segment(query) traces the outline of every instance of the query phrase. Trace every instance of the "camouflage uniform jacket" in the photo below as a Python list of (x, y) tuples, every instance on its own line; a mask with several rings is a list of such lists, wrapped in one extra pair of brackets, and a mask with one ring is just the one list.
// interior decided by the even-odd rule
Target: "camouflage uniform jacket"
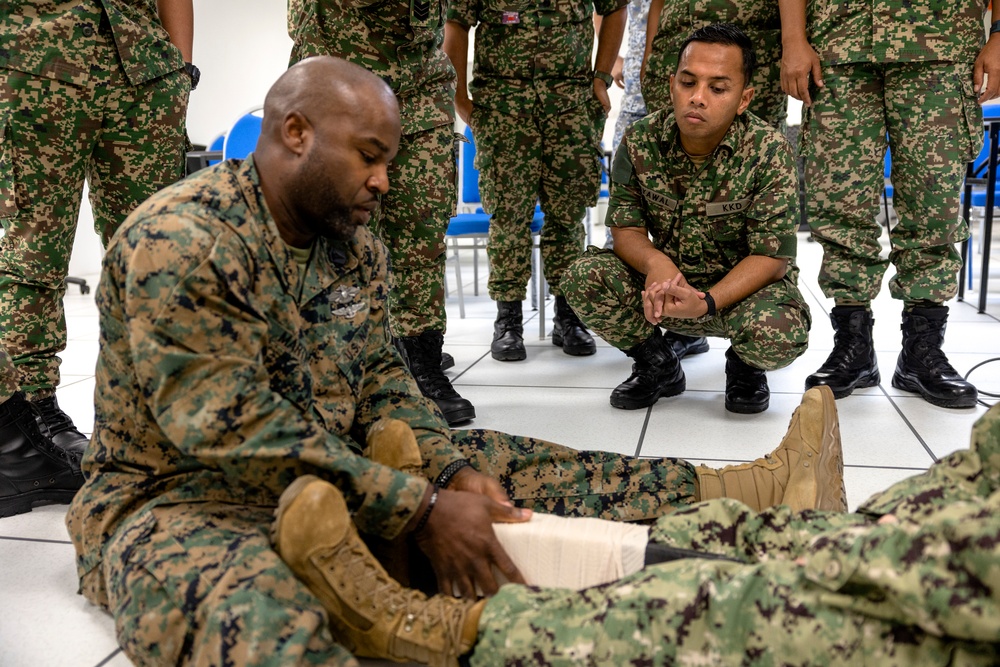
[[(674, 116), (658, 111), (630, 126), (614, 159), (607, 223), (616, 227), (646, 227), (656, 247), (667, 254), (694, 287), (711, 287), (749, 254), (792, 259), (796, 256), (797, 206), (794, 163), (790, 148), (782, 135), (749, 112), (737, 117), (718, 147), (699, 170), (683, 150)], [(794, 281), (798, 271), (791, 263), (786, 277)]]
[(807, 29), (810, 42), (824, 62), (830, 64), (863, 62), (879, 64), (888, 62), (947, 61), (973, 64), (984, 43), (983, 22), (987, 1), (978, 0), (809, 0), (807, 7)]
[(403, 135), (454, 123), (455, 72), (448, 57), (442, 51), (445, 0), (290, 0), (288, 10), (288, 31), (294, 42), (291, 59), (293, 63), (310, 56), (331, 55), (342, 58), (365, 68), (379, 76), (389, 84), (399, 100)]
[(553, 115), (584, 104), (593, 98), (593, 71), (592, 56), (594, 41), (593, 12), (607, 15), (626, 5), (628, 0), (560, 0), (455, 0), (449, 4), (448, 19), (469, 27), (476, 27), (473, 77), (470, 88), (475, 104), (515, 115)]
[(110, 24), (113, 40), (129, 83), (138, 86), (169, 73), (183, 68), (184, 62), (180, 52), (171, 42), (159, 19), (156, 0), (65, 0), (57, 1), (3, 0), (4, 11), (0, 12), (0, 69), (11, 69), (80, 86), (87, 86), (90, 76), (93, 50), (96, 43), (105, 39), (98, 34), (103, 20)]
[(273, 507), (282, 491), (300, 474), (318, 474), (342, 490), (360, 530), (387, 537), (398, 535), (421, 503), (428, 482), (382, 466), (357, 454), (369, 428), (382, 417), (407, 420), (418, 436), (427, 477), (435, 477), (450, 463), (463, 457), (453, 448), (447, 427), (430, 402), (423, 398), (388, 338), (384, 306), (388, 286), (386, 250), (364, 226), (348, 244), (317, 240), (303, 279), (265, 204), (253, 158), (244, 161), (228, 161), (163, 190), (137, 208), (108, 246), (97, 299), (101, 317), (100, 355), (97, 366), (95, 430), (83, 464), (88, 478), (73, 502), (66, 520), (76, 547), (83, 592), (97, 603), (106, 603), (99, 565), (104, 544), (139, 511), (163, 504), (207, 501)]
[(781, 55), (780, 18), (777, 0), (664, 0), (663, 8), (658, 20), (658, 27), (646, 72), (661, 78), (668, 78), (675, 71), (680, 45), (695, 30), (711, 24), (723, 22), (736, 24), (741, 27), (751, 40), (761, 67), (767, 70), (771, 63), (779, 63)]

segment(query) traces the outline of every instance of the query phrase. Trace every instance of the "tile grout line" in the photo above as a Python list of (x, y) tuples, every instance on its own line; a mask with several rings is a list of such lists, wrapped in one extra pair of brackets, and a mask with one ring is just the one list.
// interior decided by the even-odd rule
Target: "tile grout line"
[(30, 538), (0, 535), (0, 540), (4, 540), (39, 543), (56, 544), (63, 544), (72, 546), (73, 543), (69, 540), (56, 540), (40, 538)]

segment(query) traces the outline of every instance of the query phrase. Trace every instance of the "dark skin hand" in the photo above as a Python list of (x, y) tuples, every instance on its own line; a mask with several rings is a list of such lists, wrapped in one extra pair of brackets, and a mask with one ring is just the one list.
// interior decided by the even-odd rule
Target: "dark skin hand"
[[(515, 583), (526, 583), (513, 562), (503, 549), (492, 528), (492, 523), (523, 522), (530, 518), (531, 510), (515, 508), (497, 481), (478, 472), (469, 466), (461, 470), (453, 477), (448, 489), (440, 489), (438, 499), (425, 526), (416, 536), (417, 543), (428, 557), (434, 568), (441, 592), (471, 599), (476, 597), (476, 585), (486, 595), (493, 595), (499, 588), (493, 569), (498, 570), (508, 580)], [(414, 524), (423, 515), (431, 489), (414, 518)]]

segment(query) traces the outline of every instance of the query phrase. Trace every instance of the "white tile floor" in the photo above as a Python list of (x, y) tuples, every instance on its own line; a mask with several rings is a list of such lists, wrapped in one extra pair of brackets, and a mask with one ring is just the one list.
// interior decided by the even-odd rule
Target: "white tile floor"
[[(814, 315), (811, 347), (803, 357), (786, 369), (769, 374), (772, 395), (770, 411), (759, 415), (729, 415), (723, 407), (725, 340), (713, 339), (710, 353), (685, 360), (689, 391), (681, 396), (661, 401), (649, 410), (630, 412), (615, 410), (608, 403), (609, 391), (629, 374), (630, 362), (625, 356), (602, 342), (592, 358), (572, 358), (537, 335), (537, 321), (526, 322), (528, 360), (517, 363), (498, 363), (488, 355), (495, 307), (485, 294), (485, 281), (477, 298), (466, 285), (467, 316), (460, 320), (456, 299), (450, 299), (446, 348), (457, 360), (451, 374), (460, 392), (475, 403), (478, 415), (475, 425), (546, 438), (579, 448), (594, 448), (644, 456), (677, 456), (717, 465), (752, 459), (776, 445), (801, 394), (804, 378), (824, 360), (832, 345), (832, 332), (827, 315), (831, 304), (822, 297), (815, 280), (822, 251), (802, 236), (799, 246), (802, 287)], [(37, 507), (33, 512), (0, 521), (0, 666), (16, 667), (129, 665), (116, 646), (112, 619), (75, 594), (74, 553), (64, 526), (65, 506)], [(927, 467), (934, 459), (966, 445), (971, 424), (986, 408), (958, 411), (937, 408), (888, 385), (899, 349), (899, 305), (884, 291), (875, 304), (877, 349), (884, 383), (838, 402), (845, 451), (846, 483), (852, 509), (870, 494)], [(98, 323), (93, 297), (72, 287), (66, 301), (70, 343), (63, 359), (59, 401), (84, 432), (92, 430), (93, 367), (97, 355)], [(991, 299), (987, 314), (977, 314), (973, 303), (953, 303), (945, 350), (962, 374), (978, 363), (1000, 355), (1000, 295)], [(1000, 393), (1000, 363), (978, 368), (971, 378), (984, 391)], [(1000, 276), (993, 276), (992, 286), (1000, 291)], [(597, 227), (593, 238), (603, 239), (603, 228)], [(471, 282), (471, 265), (463, 274)]]

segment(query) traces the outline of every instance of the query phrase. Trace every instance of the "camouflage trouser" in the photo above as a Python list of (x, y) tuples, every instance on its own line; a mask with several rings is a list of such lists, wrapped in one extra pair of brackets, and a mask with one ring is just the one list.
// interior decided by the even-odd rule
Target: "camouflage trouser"
[[(660, 518), (651, 531), (651, 540), (681, 548), (724, 554), (741, 563), (692, 559), (652, 566), (612, 584), (579, 592), (507, 585), (488, 602), (480, 621), (480, 637), (470, 664), (479, 665), (822, 665), (908, 667), (919, 665), (1000, 665), (1000, 610), (996, 593), (1000, 580), (1000, 432), (997, 407), (975, 428), (973, 449), (956, 452), (921, 475), (908, 479), (873, 497), (854, 515), (815, 511), (794, 514), (783, 506), (756, 513), (736, 501), (724, 499), (701, 503)], [(877, 519), (890, 512), (900, 523), (878, 523)]]
[(17, 375), (17, 371), (6, 350), (0, 342), (0, 404), (14, 395), (19, 390), (19, 383)]
[[(787, 96), (781, 88), (780, 81), (780, 60), (776, 59), (772, 64), (761, 63), (755, 71), (752, 80), (755, 92), (748, 110), (775, 128), (780, 128), (787, 118)], [(674, 48), (669, 58), (665, 58), (666, 66), (661, 67), (658, 72), (648, 69), (642, 83), (642, 95), (649, 113), (663, 109), (672, 112), (673, 108), (669, 86), (669, 77), (675, 72), (677, 64), (677, 52)], [(685, 34), (676, 41), (677, 47), (686, 38)]]
[[(806, 350), (811, 320), (808, 306), (792, 280), (788, 277), (765, 287), (738, 303), (719, 310), (717, 317), (701, 324), (689, 319), (663, 318), (658, 325), (668, 330), (692, 336), (715, 336), (729, 339), (737, 355), (749, 365), (765, 370), (775, 370), (788, 365)], [(645, 277), (630, 267), (612, 252), (591, 247), (584, 256), (567, 269), (564, 282), (567, 299), (584, 324), (616, 348), (626, 351), (650, 337), (655, 329), (644, 317), (641, 294), (645, 285)]]
[(537, 200), (545, 215), (541, 238), (541, 250), (545, 276), (554, 295), (562, 294), (560, 279), (565, 268), (582, 253), (585, 234), (582, 222), (587, 207), (596, 204), (600, 184), (601, 138), (606, 117), (598, 101), (592, 98), (588, 103), (556, 115), (536, 116), (514, 116), (479, 106), (474, 107), (471, 120), (477, 150), (476, 165), (480, 171), (480, 188), (484, 209), (492, 214), (488, 244), (491, 269), (488, 285), (490, 298), (499, 301), (519, 301), (524, 299), (531, 274), (532, 242), (529, 229)]
[(190, 79), (180, 70), (137, 88), (127, 82), (113, 45), (100, 39), (95, 51), (87, 88), (11, 70), (0, 70), (0, 219), (6, 234), (0, 242), (0, 329), (3, 343), (17, 367), (21, 387), (31, 399), (46, 396), (59, 384), (59, 354), (66, 346), (66, 328), (62, 300), (79, 213), (84, 179), (88, 180), (96, 230), (105, 244), (131, 211), (160, 188), (182, 178), (186, 143), (185, 119)]
[[(813, 106), (805, 110), (801, 143), (805, 164), (808, 217), (814, 236), (824, 247), (824, 257), (818, 280), (826, 297), (856, 301), (870, 301), (879, 293), (883, 275), (890, 261), (897, 272), (889, 284), (892, 297), (907, 302), (926, 301), (941, 303), (955, 296), (961, 263), (955, 244), (969, 237), (967, 225), (960, 217), (959, 195), (967, 162), (976, 156), (984, 140), (981, 114), (972, 89), (972, 65), (939, 62), (895, 64), (858, 64), (827, 67), (824, 71), (825, 87), (815, 92)], [(890, 232), (891, 250), (887, 261), (880, 256), (881, 227), (876, 219), (884, 186), (883, 163), (888, 135), (892, 158), (893, 204), (899, 220)]]
[(445, 331), (447, 324), (444, 293), (445, 247), (444, 237), (456, 204), (454, 134), (451, 125), (402, 136), (397, 156), (389, 168), (390, 191), (382, 197), (380, 210), (372, 222), (372, 229), (388, 248), (391, 260), (391, 288), (388, 303), (391, 332), (398, 337), (416, 336), (425, 331)]
[[(349, 652), (337, 644), (322, 606), (273, 551), (268, 534), (275, 508), (211, 503), (191, 503), (145, 511), (127, 522), (104, 549), (103, 570), (119, 643), (136, 664), (356, 665)], [(498, 477), (517, 504), (559, 514), (595, 516), (612, 519), (648, 520), (695, 501), (695, 474), (691, 465), (671, 459), (641, 459), (600, 452), (578, 452), (547, 442), (483, 430), (455, 431), (454, 442), (485, 474)]]

